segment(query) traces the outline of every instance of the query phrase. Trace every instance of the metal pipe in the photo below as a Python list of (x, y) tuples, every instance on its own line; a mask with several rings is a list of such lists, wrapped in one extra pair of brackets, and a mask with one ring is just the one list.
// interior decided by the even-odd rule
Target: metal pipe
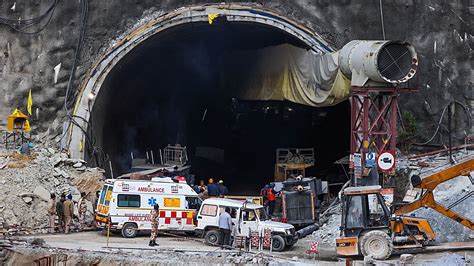
[(111, 161), (109, 161), (109, 166), (112, 180), (113, 178), (114, 180), (114, 177), (112, 165)]
[(452, 106), (451, 102), (448, 107), (448, 125), (449, 143), (449, 160), (452, 165), (454, 162), (452, 154), (452, 121), (451, 123), (452, 110), (451, 108)]
[(159, 148), (160, 159), (161, 165), (164, 165), (163, 162), (162, 150), (160, 149)]
[(319, 229), (319, 225), (317, 224), (314, 224), (307, 226), (297, 231), (296, 233), (298, 237), (298, 239), (301, 239), (305, 237), (310, 234)]

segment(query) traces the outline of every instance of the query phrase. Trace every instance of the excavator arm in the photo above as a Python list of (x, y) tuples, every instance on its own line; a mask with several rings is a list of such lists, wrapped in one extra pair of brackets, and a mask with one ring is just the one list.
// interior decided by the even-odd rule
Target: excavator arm
[(457, 213), (435, 201), (433, 191), (438, 185), (461, 175), (470, 175), (470, 171), (474, 171), (474, 159), (469, 159), (469, 160), (456, 164), (446, 169), (431, 175), (421, 180), (418, 184), (414, 184), (414, 187), (422, 189), (422, 196), (418, 199), (394, 211), (396, 215), (403, 215), (423, 207), (431, 208), (445, 216), (467, 227), (472, 230), (474, 230), (474, 223), (467, 218)]

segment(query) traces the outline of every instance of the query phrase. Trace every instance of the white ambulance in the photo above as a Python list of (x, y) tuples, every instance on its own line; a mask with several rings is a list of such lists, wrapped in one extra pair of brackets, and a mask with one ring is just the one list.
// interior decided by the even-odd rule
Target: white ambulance
[(99, 228), (105, 229), (107, 225), (107, 219), (110, 219), (111, 231), (121, 232), (122, 236), (127, 238), (131, 238), (136, 236), (139, 231), (151, 231), (151, 216), (150, 212), (155, 204), (160, 205), (159, 218), (159, 230), (170, 231), (181, 231), (193, 233), (195, 229), (193, 219), (195, 211), (199, 208), (202, 201), (194, 190), (184, 181), (175, 182), (169, 177), (153, 178), (151, 180), (137, 180), (107, 179), (104, 185), (97, 205), (96, 216), (96, 223)]

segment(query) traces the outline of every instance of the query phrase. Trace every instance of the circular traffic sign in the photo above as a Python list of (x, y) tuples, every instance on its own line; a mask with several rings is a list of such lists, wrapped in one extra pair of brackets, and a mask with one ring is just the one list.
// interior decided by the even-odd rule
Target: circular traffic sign
[(377, 165), (380, 170), (385, 171), (390, 171), (395, 165), (395, 156), (393, 152), (391, 151), (383, 151), (379, 156), (377, 160)]

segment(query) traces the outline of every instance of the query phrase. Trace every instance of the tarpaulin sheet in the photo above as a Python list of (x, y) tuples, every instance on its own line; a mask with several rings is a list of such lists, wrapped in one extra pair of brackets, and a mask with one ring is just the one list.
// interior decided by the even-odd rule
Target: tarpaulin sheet
[(232, 82), (226, 86), (232, 88), (235, 97), (244, 100), (285, 100), (309, 106), (321, 107), (334, 105), (348, 98), (350, 93), (350, 80), (342, 74), (338, 66), (338, 52), (322, 55), (301, 48), (285, 44), (284, 45), (272, 46), (261, 49), (233, 52), (228, 58), (229, 62), (235, 66), (232, 77), (227, 80)]

